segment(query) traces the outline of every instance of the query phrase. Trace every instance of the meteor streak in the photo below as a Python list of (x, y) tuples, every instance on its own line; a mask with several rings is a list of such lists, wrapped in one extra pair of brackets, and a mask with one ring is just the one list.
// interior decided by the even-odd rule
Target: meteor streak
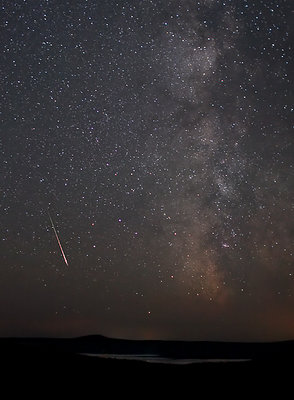
[(66, 265), (69, 266), (67, 259), (64, 252), (60, 241), (56, 230), (52, 219), (50, 215), (49, 210), (48, 213), (50, 220), (52, 228), (55, 234), (56, 239), (58, 243), (62, 256)]

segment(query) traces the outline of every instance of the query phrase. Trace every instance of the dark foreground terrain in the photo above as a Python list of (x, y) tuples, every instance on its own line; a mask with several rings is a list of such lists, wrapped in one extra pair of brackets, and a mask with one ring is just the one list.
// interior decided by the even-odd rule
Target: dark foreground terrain
[[(230, 397), (241, 398), (246, 393), (246, 397), (256, 394), (256, 390), (267, 392), (274, 390), (283, 398), (283, 392), (292, 388), (294, 380), (293, 371), (294, 342), (262, 343), (173, 342), (157, 341), (129, 341), (107, 338), (100, 336), (91, 336), (73, 339), (36, 339), (4, 338), (0, 339), (1, 386), (3, 390), (9, 389), (10, 396), (24, 394), (34, 395), (39, 398), (46, 398), (53, 393), (58, 399), (61, 395), (72, 396), (81, 395), (87, 399), (91, 394), (103, 398), (115, 395), (139, 398), (159, 394), (166, 396), (175, 395), (182, 398), (186, 397), (185, 393), (203, 394), (210, 395), (225, 394)], [(167, 359), (218, 359), (227, 360), (240, 359), (249, 361), (210, 363), (195, 363), (182, 365), (170, 363), (152, 363), (144, 361), (104, 358), (85, 355), (85, 353), (142, 355), (151, 354)]]

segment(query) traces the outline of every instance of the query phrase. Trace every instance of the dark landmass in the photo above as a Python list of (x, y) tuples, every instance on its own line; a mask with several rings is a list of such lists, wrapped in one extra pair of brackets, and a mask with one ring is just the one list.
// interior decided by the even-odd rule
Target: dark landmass
[(273, 361), (289, 358), (290, 354), (294, 356), (294, 341), (254, 343), (230, 342), (207, 342), (151, 340), (131, 340), (110, 338), (99, 335), (94, 335), (75, 338), (0, 338), (0, 350), (3, 351), (7, 350), (26, 351), (34, 353), (54, 353), (66, 356), (72, 355), (95, 354), (140, 355), (150, 355), (174, 359), (249, 359), (256, 362)]
[[(153, 341), (137, 341), (107, 338), (102, 336), (89, 336), (71, 339), (29, 338), (0, 338), (0, 360), (2, 368), (1, 376), (3, 384), (9, 384), (12, 389), (22, 392), (25, 387), (30, 390), (40, 386), (45, 390), (60, 390), (74, 394), (78, 389), (84, 391), (105, 389), (115, 394), (133, 392), (139, 384), (140, 390), (161, 389), (167, 394), (190, 387), (201, 391), (205, 389), (212, 393), (222, 392), (236, 388), (243, 391), (257, 384), (265, 389), (277, 384), (283, 390), (292, 379), (294, 348), (294, 341), (267, 343), (233, 343), (211, 342)], [(152, 363), (144, 361), (93, 357), (84, 354), (155, 355), (161, 358), (180, 359), (201, 359), (246, 360), (250, 361), (188, 364), (183, 365), (168, 363)]]

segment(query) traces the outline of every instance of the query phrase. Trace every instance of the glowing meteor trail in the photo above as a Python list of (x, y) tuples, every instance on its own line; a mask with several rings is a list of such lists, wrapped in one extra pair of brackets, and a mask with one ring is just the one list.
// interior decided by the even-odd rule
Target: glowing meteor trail
[(64, 252), (60, 241), (56, 230), (52, 219), (49, 212), (48, 213), (52, 227), (53, 231), (54, 231), (55, 235), (56, 238), (61, 252), (65, 263), (68, 267), (69, 265), (67, 259)]

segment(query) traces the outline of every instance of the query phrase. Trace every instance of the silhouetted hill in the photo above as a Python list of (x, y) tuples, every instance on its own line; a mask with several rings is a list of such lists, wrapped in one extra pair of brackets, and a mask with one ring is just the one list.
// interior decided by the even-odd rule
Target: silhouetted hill
[[(153, 388), (157, 391), (160, 387), (165, 394), (172, 393), (176, 390), (180, 391), (192, 386), (197, 392), (205, 387), (212, 393), (216, 393), (232, 389), (236, 385), (243, 390), (257, 384), (267, 389), (271, 384), (280, 385), (281, 390), (292, 378), (292, 363), (294, 351), (294, 342), (256, 343), (189, 342), (177, 341), (156, 341), (112, 339), (101, 336), (89, 336), (70, 339), (33, 338), (0, 338), (0, 361), (2, 368), (1, 378), (4, 383), (20, 392), (29, 384), (30, 391), (36, 385), (40, 385), (47, 390), (55, 388), (69, 394), (76, 394), (76, 390), (88, 391), (101, 389), (111, 391), (115, 394), (127, 393), (138, 385), (144, 391)], [(200, 363), (183, 365), (164, 363), (152, 363), (144, 361), (105, 358), (83, 355), (85, 353), (98, 354), (124, 354), (155, 355), (162, 358), (185, 359), (240, 359), (251, 360), (244, 362)]]
[(0, 338), (0, 352), (5, 349), (21, 351), (50, 352), (62, 354), (80, 354), (87, 353), (91, 354), (144, 355), (151, 355), (161, 357), (176, 359), (249, 359), (255, 361), (285, 360), (294, 355), (294, 341), (290, 341), (267, 343), (212, 342), (174, 341), (152, 340), (132, 340), (108, 338), (100, 335), (91, 335), (82, 337), (66, 339), (52, 338)]

